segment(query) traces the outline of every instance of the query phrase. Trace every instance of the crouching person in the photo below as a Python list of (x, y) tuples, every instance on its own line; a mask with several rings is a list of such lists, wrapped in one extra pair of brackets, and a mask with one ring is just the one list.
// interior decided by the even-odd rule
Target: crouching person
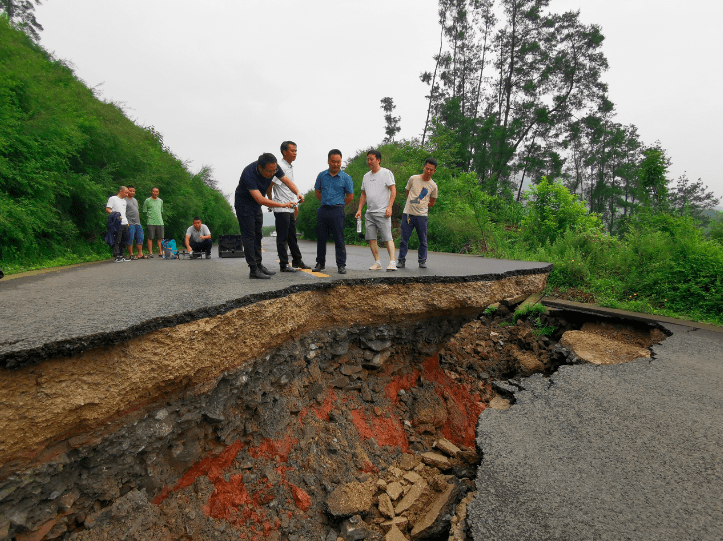
[(201, 252), (205, 253), (207, 258), (211, 258), (211, 250), (212, 246), (211, 233), (208, 227), (204, 224), (202, 224), (200, 217), (194, 217), (192, 226), (187, 229), (185, 237), (185, 245), (188, 253), (195, 252)]

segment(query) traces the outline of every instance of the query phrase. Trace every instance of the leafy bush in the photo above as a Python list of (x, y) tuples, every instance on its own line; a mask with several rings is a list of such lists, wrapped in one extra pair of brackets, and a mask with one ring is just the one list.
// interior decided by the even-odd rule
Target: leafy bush
[(546, 243), (553, 243), (568, 229), (581, 234), (589, 234), (602, 233), (603, 225), (600, 219), (594, 214), (588, 214), (585, 204), (579, 200), (559, 181), (551, 182), (544, 176), (539, 184), (526, 193), (524, 198), (528, 200), (527, 213), (521, 220), (521, 227), (525, 238), (532, 245), (542, 245)]

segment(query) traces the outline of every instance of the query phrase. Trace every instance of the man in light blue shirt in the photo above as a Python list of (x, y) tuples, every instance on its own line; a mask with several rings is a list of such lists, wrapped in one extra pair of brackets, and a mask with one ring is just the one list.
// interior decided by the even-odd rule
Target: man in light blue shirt
[(315, 185), (315, 194), (322, 204), (317, 213), (317, 263), (313, 271), (320, 272), (325, 271), (326, 243), (330, 233), (333, 237), (336, 251), (336, 261), (339, 274), (346, 274), (346, 252), (344, 238), (344, 207), (353, 200), (353, 181), (349, 175), (341, 171), (342, 157), (341, 151), (333, 148), (328, 154), (329, 169), (318, 174)]

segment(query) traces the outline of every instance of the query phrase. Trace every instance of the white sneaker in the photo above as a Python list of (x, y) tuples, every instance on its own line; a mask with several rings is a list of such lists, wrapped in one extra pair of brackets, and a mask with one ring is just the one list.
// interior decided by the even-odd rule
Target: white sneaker
[(390, 261), (389, 265), (387, 266), (386, 271), (396, 271), (397, 269), (396, 262), (394, 261)]
[(370, 270), (381, 270), (382, 268), (380, 261), (376, 261), (369, 269)]

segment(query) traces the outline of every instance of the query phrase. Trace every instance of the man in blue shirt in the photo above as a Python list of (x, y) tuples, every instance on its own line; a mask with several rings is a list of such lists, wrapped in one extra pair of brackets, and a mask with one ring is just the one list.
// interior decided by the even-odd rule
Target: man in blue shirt
[(328, 154), (329, 169), (318, 174), (314, 188), (316, 197), (320, 200), (321, 205), (317, 213), (317, 264), (313, 270), (315, 272), (325, 271), (326, 243), (330, 233), (332, 234), (336, 251), (336, 261), (339, 274), (346, 274), (346, 252), (344, 238), (344, 207), (353, 200), (353, 181), (349, 175), (341, 171), (342, 157), (341, 151), (333, 148)]
[(262, 263), (261, 248), (263, 217), (261, 206), (292, 208), (295, 204), (291, 202), (282, 203), (273, 201), (265, 196), (274, 176), (280, 179), (300, 201), (304, 200), (295, 184), (287, 177), (278, 165), (276, 157), (268, 152), (260, 155), (257, 161), (250, 164), (243, 170), (235, 195), (235, 208), (240, 227), (245, 257), (250, 270), (250, 279), (268, 279), (276, 273), (267, 269)]

